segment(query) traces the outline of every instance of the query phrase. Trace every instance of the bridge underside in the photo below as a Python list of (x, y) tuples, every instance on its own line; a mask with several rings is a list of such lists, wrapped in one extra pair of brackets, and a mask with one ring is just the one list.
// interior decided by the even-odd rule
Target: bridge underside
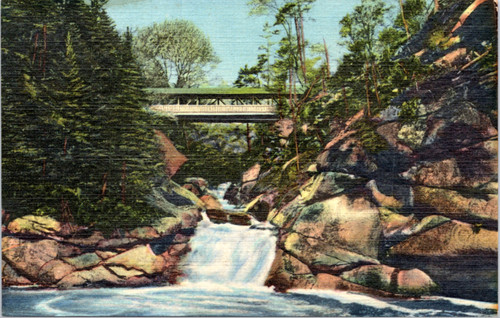
[(246, 123), (257, 122), (270, 122), (277, 121), (278, 117), (275, 112), (275, 107), (271, 105), (154, 105), (149, 108), (154, 112), (170, 114), (181, 120), (195, 122), (221, 122), (225, 123), (236, 122)]
[(261, 114), (215, 114), (185, 114), (183, 115), (177, 114), (174, 116), (180, 120), (194, 122), (220, 123), (249, 123), (270, 122), (274, 122), (280, 119), (274, 114), (263, 115)]

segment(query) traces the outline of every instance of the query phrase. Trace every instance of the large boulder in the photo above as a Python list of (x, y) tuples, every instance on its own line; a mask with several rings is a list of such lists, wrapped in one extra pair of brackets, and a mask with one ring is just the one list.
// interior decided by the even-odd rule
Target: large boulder
[(49, 262), (55, 259), (72, 255), (78, 253), (78, 249), (71, 247), (62, 245), (53, 240), (30, 241), (18, 239), (10, 237), (2, 237), (2, 257), (16, 272), (32, 281), (37, 281), (42, 267)]
[(20, 218), (15, 219), (8, 224), (7, 228), (10, 232), (19, 233), (34, 234), (43, 235), (54, 234), (58, 233), (61, 229), (61, 223), (49, 217), (45, 216), (40, 216), (28, 215)]
[(90, 270), (78, 271), (74, 272), (66, 276), (57, 283), (57, 287), (60, 289), (66, 289), (78, 287), (92, 287), (111, 286), (115, 286), (123, 284), (124, 280), (119, 278), (114, 274), (109, 271), (103, 266), (99, 266)]
[(408, 239), (392, 247), (389, 251), (391, 256), (436, 256), (445, 257), (467, 255), (481, 255), (485, 256), (492, 255), (496, 255), (498, 248), (498, 232), (475, 227), (469, 224), (457, 221), (451, 221), (429, 230), (408, 238)]
[(476, 197), (466, 196), (457, 191), (453, 190), (420, 186), (413, 187), (415, 203), (423, 205), (421, 209), (423, 213), (425, 206), (432, 208), (428, 213), (438, 213), (450, 218), (475, 222), (485, 222), (489, 221), (496, 224), (498, 219), (498, 195), (490, 194), (480, 197)]
[(172, 142), (165, 134), (158, 130), (155, 130), (155, 134), (156, 134), (159, 145), (160, 151), (162, 153), (165, 166), (165, 173), (170, 177), (174, 176), (183, 164), (189, 159), (177, 150)]
[(260, 173), (261, 167), (261, 165), (257, 163), (244, 172), (242, 176), (242, 184), (253, 181), (256, 181), (258, 178)]
[[(494, 158), (488, 162), (483, 162), (483, 164), (476, 162), (467, 162), (469, 163), (460, 162), (455, 158), (449, 158), (439, 161), (425, 162), (418, 170), (413, 177), (414, 183), (430, 187), (451, 188), (457, 187), (460, 188), (473, 188), (478, 187), (489, 182), (493, 179), (495, 179), (495, 172), (498, 161)], [(474, 169), (473, 166), (476, 166), (479, 170)]]
[(40, 269), (39, 276), (39, 282), (50, 285), (56, 283), (64, 277), (75, 271), (75, 267), (68, 264), (61, 260), (52, 260), (47, 263)]
[(369, 287), (383, 290), (395, 293), (407, 295), (419, 296), (432, 293), (433, 291), (437, 290), (437, 286), (427, 274), (418, 269), (402, 270), (385, 265), (365, 265), (343, 273), (340, 277), (350, 282)]
[(151, 249), (146, 246), (139, 246), (132, 249), (117, 255), (106, 260), (104, 263), (109, 266), (121, 266), (127, 269), (134, 269), (139, 270), (151, 275), (152, 274), (161, 273), (163, 270), (165, 265), (165, 261), (163, 257), (155, 255)]
[(23, 285), (31, 285), (32, 283), (30, 280), (25, 277), (20, 275), (8, 264), (2, 260), (2, 284), (3, 286), (7, 286), (16, 285), (14, 286)]
[(381, 227), (378, 209), (363, 197), (351, 198), (346, 195), (343, 195), (310, 205), (302, 209), (299, 216), (293, 225), (292, 230), (306, 237), (320, 240), (332, 246), (337, 247), (372, 258), (377, 258), (378, 252), (378, 244), (381, 231)]
[(103, 260), (95, 253), (86, 253), (73, 257), (69, 257), (63, 258), (64, 261), (69, 264), (73, 266), (78, 270), (93, 267), (100, 263)]
[(326, 242), (320, 239), (305, 236), (298, 233), (293, 232), (286, 235), (282, 238), (284, 241), (282, 246), (285, 252), (293, 256), (305, 264), (316, 272), (325, 272), (337, 274), (351, 267), (362, 264), (379, 264), (377, 259), (351, 251), (334, 242)]

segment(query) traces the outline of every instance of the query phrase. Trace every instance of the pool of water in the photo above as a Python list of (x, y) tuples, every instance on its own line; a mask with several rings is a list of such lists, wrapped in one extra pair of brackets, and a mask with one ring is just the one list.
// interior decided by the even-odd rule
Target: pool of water
[(2, 312), (4, 316), (331, 316), (475, 316), (496, 315), (496, 311), (490, 303), (438, 297), (418, 300), (395, 300), (379, 299), (364, 295), (347, 292), (296, 290), (286, 293), (277, 293), (267, 287), (242, 286), (186, 284), (177, 286), (138, 288), (114, 288), (82, 289), (61, 291), (57, 290), (30, 290), (18, 288), (3, 289)]

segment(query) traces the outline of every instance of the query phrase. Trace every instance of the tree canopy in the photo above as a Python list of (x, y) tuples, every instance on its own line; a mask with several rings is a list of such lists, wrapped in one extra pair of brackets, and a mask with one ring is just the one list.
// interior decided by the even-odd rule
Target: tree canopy
[(29, 0), (23, 1), (7, 0), (2, 3), (2, 182), (2, 207), (14, 217), (27, 214), (49, 215), (66, 221), (73, 220), (80, 224), (95, 224), (101, 228), (139, 224), (146, 221), (158, 212), (145, 203), (145, 198), (151, 191), (154, 179), (161, 171), (161, 159), (157, 151), (150, 117), (142, 107), (145, 101), (141, 76), (132, 54), (130, 32), (120, 37), (99, 1), (94, 1), (89, 5), (82, 0), (63, 1), (43, 0)]
[(219, 61), (216, 55), (209, 39), (193, 22), (185, 20), (166, 20), (164, 22), (140, 29), (134, 40), (134, 51), (138, 59), (142, 71), (149, 86), (154, 87), (167, 87), (186, 88), (195, 86), (202, 83), (208, 71), (216, 65)]

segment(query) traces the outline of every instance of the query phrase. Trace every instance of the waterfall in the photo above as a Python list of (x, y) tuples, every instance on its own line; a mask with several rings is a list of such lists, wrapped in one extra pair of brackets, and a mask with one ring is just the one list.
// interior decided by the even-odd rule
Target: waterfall
[(236, 206), (228, 202), (228, 201), (224, 199), (225, 194), (231, 185), (233, 183), (229, 182), (227, 182), (221, 184), (215, 189), (210, 190), (210, 193), (216, 196), (216, 197), (222, 205), (223, 209), (227, 211), (240, 211), (244, 209), (241, 207)]
[(271, 230), (250, 228), (250, 226), (239, 226), (231, 224), (214, 224), (204, 218), (198, 225), (195, 235), (190, 242), (191, 250), (184, 262), (184, 272), (186, 276), (182, 284), (206, 284), (229, 285), (242, 285), (263, 286), (275, 256), (276, 239)]

